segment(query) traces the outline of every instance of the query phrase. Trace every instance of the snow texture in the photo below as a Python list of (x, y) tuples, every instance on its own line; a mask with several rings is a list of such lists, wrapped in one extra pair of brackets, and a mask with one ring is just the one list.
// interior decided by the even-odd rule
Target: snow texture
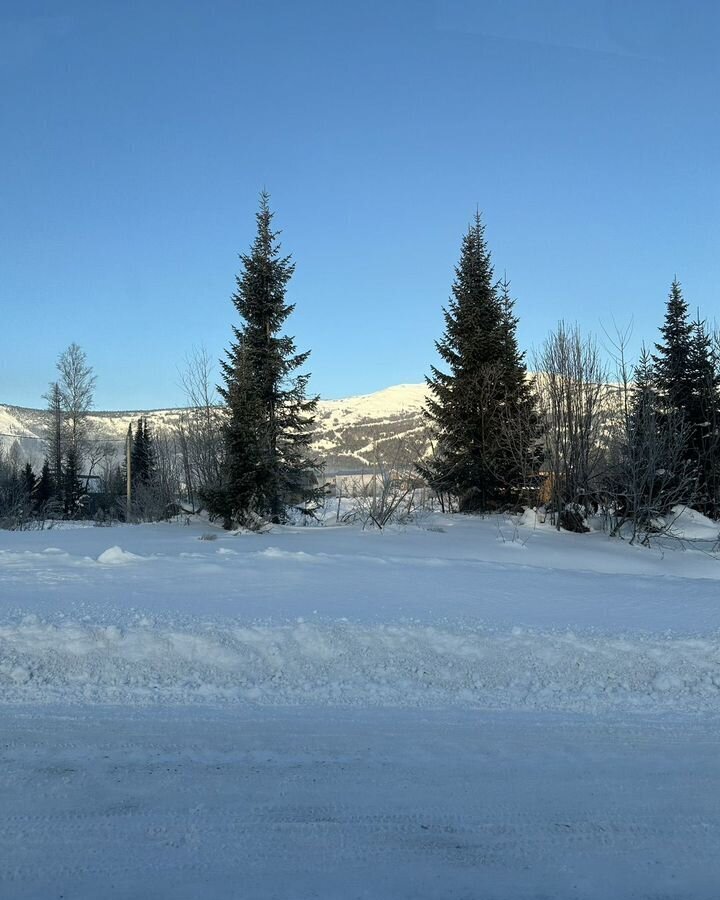
[(715, 898), (720, 881), (718, 791), (720, 784), (720, 565), (715, 524), (679, 510), (673, 527), (686, 539), (641, 549), (601, 534), (560, 534), (536, 518), (429, 517), (422, 526), (366, 533), (354, 527), (275, 528), (268, 534), (227, 534), (203, 522), (103, 528), (69, 526), (42, 532), (0, 532), (0, 894), (19, 900), (51, 897), (358, 898)]

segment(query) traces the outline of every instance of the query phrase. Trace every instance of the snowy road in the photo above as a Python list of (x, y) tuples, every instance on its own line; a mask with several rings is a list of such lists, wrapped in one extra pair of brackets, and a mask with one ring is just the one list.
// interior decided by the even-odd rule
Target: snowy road
[(608, 718), (544, 714), (401, 710), (133, 709), (98, 707), (63, 709), (33, 706), (1, 709), (0, 895), (8, 900), (184, 898), (443, 898), (646, 898), (716, 900), (720, 883), (720, 735), (717, 721), (672, 717)]

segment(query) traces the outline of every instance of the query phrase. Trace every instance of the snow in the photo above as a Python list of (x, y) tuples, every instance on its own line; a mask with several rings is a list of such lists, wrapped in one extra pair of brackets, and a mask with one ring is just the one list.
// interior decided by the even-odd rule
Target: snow
[(370, 419), (382, 420), (391, 418), (401, 413), (410, 414), (423, 412), (428, 393), (426, 383), (396, 385), (368, 395), (361, 395), (335, 400), (320, 400), (318, 407), (318, 415), (324, 418), (329, 418), (333, 424), (347, 425)]
[[(317, 433), (312, 447), (325, 457), (330, 453), (341, 452), (344, 457), (355, 458), (358, 466), (365, 465), (367, 453), (372, 449), (372, 436), (376, 430), (385, 430), (387, 426), (401, 424), (400, 431), (416, 431), (427, 395), (426, 384), (400, 384), (369, 394), (340, 399), (320, 400), (317, 409)], [(46, 410), (23, 408), (0, 404), (0, 448), (9, 449), (14, 440), (18, 440), (23, 457), (27, 457), (36, 467), (41, 466), (46, 449), (45, 440), (49, 424), (49, 415)], [(122, 452), (129, 424), (133, 426), (141, 416), (146, 417), (155, 432), (166, 431), (176, 426), (184, 410), (179, 407), (145, 411), (124, 411), (92, 412), (88, 417), (88, 426), (95, 439), (109, 441), (118, 453)], [(357, 450), (351, 452), (342, 436), (346, 429), (352, 429), (362, 424), (368, 429), (368, 445), (364, 448), (365, 456)]]
[(602, 534), (561, 534), (535, 518), (431, 516), (418, 525), (369, 532), (350, 526), (276, 527), (266, 534), (226, 533), (204, 522), (0, 533), (0, 897), (374, 897), (715, 897), (720, 877), (717, 790), (720, 779), (720, 579), (716, 526), (697, 514), (678, 510), (673, 525), (685, 538), (642, 549)]
[(715, 900), (720, 879), (718, 785), (720, 742), (717, 719), (565, 716), (449, 710), (266, 710), (238, 711), (205, 707), (132, 710), (121, 707), (67, 709), (32, 706), (9, 709), (3, 719), (0, 824), (0, 895), (13, 900), (167, 898), (253, 898), (436, 900), (501, 900), (644, 898)]
[(104, 565), (123, 565), (134, 561), (144, 559), (141, 556), (125, 551), (120, 547), (116, 545), (102, 552), (98, 557), (97, 562)]

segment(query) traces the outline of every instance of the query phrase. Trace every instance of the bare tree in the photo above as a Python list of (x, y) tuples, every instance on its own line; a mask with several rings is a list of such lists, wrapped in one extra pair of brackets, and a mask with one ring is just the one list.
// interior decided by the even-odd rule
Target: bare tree
[(364, 489), (358, 492), (350, 518), (361, 522), (363, 529), (372, 526), (381, 530), (391, 523), (408, 521), (423, 502), (425, 486), (418, 473), (417, 466), (426, 444), (425, 435), (415, 440), (407, 437), (384, 440), (376, 438), (373, 445), (372, 464)]
[(7, 452), (0, 443), (0, 528), (10, 530), (24, 530), (32, 523), (33, 500), (21, 475), (20, 468), (21, 451), (16, 439)]
[(611, 392), (608, 382), (608, 373), (595, 338), (582, 336), (577, 326), (560, 322), (557, 328), (547, 339), (536, 357), (537, 384), (541, 416), (543, 420), (545, 467), (548, 484), (549, 503), (552, 519), (557, 526), (577, 530), (586, 530), (582, 523), (584, 505), (600, 491), (606, 466), (607, 420)]
[(215, 372), (211, 358), (205, 348), (195, 348), (186, 359), (184, 369), (180, 372), (181, 385), (186, 395), (187, 407), (180, 416), (175, 429), (177, 444), (182, 463), (183, 478), (189, 501), (194, 509), (198, 492), (219, 482), (223, 450), (223, 427), (226, 417), (226, 413), (215, 388)]
[(58, 385), (66, 432), (68, 452), (72, 453), (79, 464), (84, 460), (87, 452), (87, 416), (93, 406), (96, 380), (92, 367), (88, 364), (85, 352), (76, 343), (72, 343), (60, 356), (56, 365), (59, 373)]

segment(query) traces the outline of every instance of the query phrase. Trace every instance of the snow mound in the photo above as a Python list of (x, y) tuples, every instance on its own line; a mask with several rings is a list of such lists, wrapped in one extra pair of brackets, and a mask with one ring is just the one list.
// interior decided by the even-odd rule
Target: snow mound
[(719, 524), (697, 511), (686, 507), (674, 507), (667, 518), (672, 534), (686, 540), (717, 541), (720, 535), (720, 528)]
[(97, 557), (97, 562), (103, 565), (122, 565), (143, 559), (145, 558), (124, 550), (120, 546), (114, 545), (103, 552)]
[(15, 624), (0, 626), (0, 691), (7, 702), (189, 703), (202, 702), (261, 703), (267, 705), (319, 705), (421, 707), (449, 706), (595, 712), (616, 709), (643, 711), (679, 710), (716, 711), (720, 705), (720, 633), (697, 638), (662, 636), (614, 636), (516, 628), (502, 632), (477, 626), (374, 625), (345, 622), (309, 623), (302, 621), (281, 625), (158, 622), (144, 619), (126, 627), (93, 625), (86, 622), (53, 623), (27, 616)]

